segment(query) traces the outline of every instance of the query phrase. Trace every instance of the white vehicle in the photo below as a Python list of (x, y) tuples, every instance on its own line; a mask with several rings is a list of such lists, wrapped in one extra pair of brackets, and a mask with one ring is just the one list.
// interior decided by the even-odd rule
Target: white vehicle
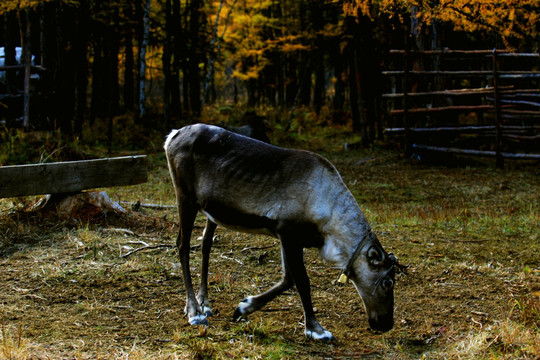
[[(22, 57), (23, 55), (23, 51), (22, 47), (16, 47), (15, 50), (16, 50), (16, 54), (15, 58), (18, 65), (22, 65), (23, 61)], [(0, 67), (6, 66), (5, 65), (5, 49), (4, 47), (0, 47)], [(6, 71), (0, 70), (0, 83), (1, 83), (5, 84), (6, 80)], [(39, 78), (39, 75), (35, 74), (32, 77), (32, 79), (36, 79)], [(33, 54), (31, 64), (34, 65), (35, 56)]]

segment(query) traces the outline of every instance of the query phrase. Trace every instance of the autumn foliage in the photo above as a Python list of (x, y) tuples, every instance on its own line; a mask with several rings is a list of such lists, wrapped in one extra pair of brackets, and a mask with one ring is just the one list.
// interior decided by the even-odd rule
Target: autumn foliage
[[(112, 128), (112, 118), (137, 113), (135, 121), (146, 126), (168, 128), (199, 120), (206, 106), (217, 103), (240, 105), (252, 109), (259, 106), (289, 110), (305, 106), (318, 115), (327, 108), (333, 121), (351, 122), (354, 130), (363, 131), (362, 138), (374, 138), (374, 128), (366, 130), (364, 124), (380, 117), (377, 109), (382, 89), (381, 70), (389, 61), (389, 50), (402, 48), (407, 44), (423, 50), (447, 47), (477, 49), (505, 48), (523, 52), (538, 51), (539, 0), (241, 0), (125, 0), (109, 1), (87, 0), (0, 0), (0, 47), (7, 48), (6, 54), (15, 54), (15, 47), (23, 47), (25, 32), (30, 32), (31, 48), (36, 63), (48, 72), (49, 77), (42, 77), (54, 95), (42, 101), (46, 108), (34, 112), (43, 118), (42, 128), (53, 127), (65, 133), (80, 136), (85, 128), (97, 119), (106, 119)], [(6, 55), (6, 63), (15, 64), (15, 55)], [(416, 40), (408, 43), (409, 34)]]
[(432, 1), (411, 0), (354, 0), (346, 2), (344, 6), (345, 11), (350, 14), (360, 13), (372, 18), (382, 16), (392, 17), (399, 16), (403, 21), (403, 14), (411, 13), (411, 9), (422, 27), (431, 25), (434, 21), (451, 24), (455, 30), (469, 32), (492, 33), (500, 35), (507, 47), (516, 46), (516, 42), (526, 38), (537, 39), (540, 20), (538, 11), (540, 6), (537, 0), (441, 0)]

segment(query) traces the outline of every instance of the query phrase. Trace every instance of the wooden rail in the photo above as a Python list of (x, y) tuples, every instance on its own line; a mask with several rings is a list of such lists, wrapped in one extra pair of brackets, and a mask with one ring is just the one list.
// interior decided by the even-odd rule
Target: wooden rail
[(55, 194), (74, 193), (88, 189), (117, 186), (136, 185), (147, 181), (147, 165), (146, 156), (128, 156), (122, 157), (90, 160), (11, 166), (0, 166), (0, 198), (48, 194)]

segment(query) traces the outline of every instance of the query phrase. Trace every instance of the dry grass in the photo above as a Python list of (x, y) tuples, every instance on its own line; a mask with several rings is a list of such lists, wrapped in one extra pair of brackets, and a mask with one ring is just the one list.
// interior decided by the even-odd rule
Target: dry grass
[[(104, 216), (91, 220), (79, 221), (23, 211), (31, 202), (27, 199), (0, 199), (0, 325), (0, 359), (226, 359), (235, 358), (268, 359), (320, 358), (353, 359), (537, 359), (540, 355), (540, 270), (539, 220), (540, 189), (536, 164), (521, 163), (502, 172), (480, 163), (465, 167), (424, 166), (401, 159), (397, 153), (383, 148), (343, 152), (340, 144), (355, 140), (334, 133), (320, 137), (301, 136), (293, 145), (322, 151), (336, 164), (387, 250), (395, 252), (402, 262), (410, 265), (410, 275), (399, 278), (396, 293), (396, 321), (394, 330), (382, 335), (369, 332), (360, 299), (351, 286), (337, 287), (333, 282), (339, 273), (319, 260), (315, 250), (306, 250), (306, 261), (313, 288), (313, 297), (319, 319), (339, 340), (335, 344), (322, 344), (304, 339), (301, 306), (297, 294), (291, 290), (245, 322), (235, 323), (229, 319), (241, 298), (265, 290), (280, 278), (280, 254), (277, 241), (263, 236), (246, 235), (219, 229), (210, 264), (210, 296), (215, 314), (208, 328), (190, 327), (183, 315), (184, 295), (176, 251), (168, 248), (141, 251), (123, 259), (122, 254), (143, 245), (174, 244), (178, 228), (175, 211), (145, 209), (122, 216)], [(163, 155), (152, 155), (150, 181), (137, 187), (106, 189), (113, 200), (171, 204), (175, 203)], [(193, 250), (192, 261), (195, 282), (199, 281), (199, 251)], [(205, 219), (197, 218), (194, 239), (201, 234)], [(242, 251), (245, 247), (273, 245), (269, 248)], [(129, 229), (131, 233), (112, 229)]]

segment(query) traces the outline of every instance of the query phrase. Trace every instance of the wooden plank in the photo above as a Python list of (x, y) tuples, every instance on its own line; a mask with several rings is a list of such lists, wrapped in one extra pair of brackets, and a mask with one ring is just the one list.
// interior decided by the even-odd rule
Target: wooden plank
[[(413, 144), (413, 148), (424, 150), (441, 152), (477, 156), (494, 157), (497, 155), (495, 151), (488, 151), (468, 149), (455, 148), (447, 147), (441, 147), (431, 146), (419, 144)], [(540, 159), (540, 154), (509, 153), (501, 152), (500, 155), (505, 158), (533, 160)]]
[[(494, 132), (496, 127), (493, 125), (488, 125), (486, 126), (454, 126), (444, 127), (422, 128), (410, 128), (409, 131), (413, 133), (419, 133), (417, 134), (428, 133), (448, 132), (451, 133), (481, 133), (479, 134)], [(502, 134), (513, 134), (539, 130), (540, 126), (501, 126)], [(399, 135), (404, 133), (405, 129), (402, 127), (400, 128), (388, 128), (384, 129), (384, 133), (391, 135), (395, 134)]]
[[(418, 76), (422, 75), (443, 76), (454, 76), (458, 77), (463, 76), (469, 76), (492, 77), (493, 73), (491, 70), (482, 70), (460, 71), (450, 71), (428, 70), (416, 70), (414, 71), (409, 71), (409, 74)], [(531, 78), (540, 77), (540, 72), (534, 71), (500, 71), (500, 77), (507, 78)], [(404, 75), (404, 71), (396, 70), (392, 70), (388, 71), (383, 71), (382, 74), (389, 76), (395, 76)]]
[[(490, 87), (488, 88), (467, 88), (436, 91), (407, 93), (407, 96), (412, 97), (433, 96), (437, 95), (446, 96), (452, 96), (485, 95), (490, 95), (494, 93), (494, 87)], [(538, 89), (513, 89), (513, 86), (500, 86), (499, 89), (501, 94), (505, 94), (505, 97), (514, 97), (518, 96), (527, 97), (535, 97), (540, 96)], [(399, 98), (403, 96), (403, 93), (387, 93), (382, 95), (383, 98)]]
[[(416, 133), (422, 133), (445, 132), (471, 133), (484, 132), (488, 130), (493, 130), (496, 128), (491, 125), (487, 126), (464, 126), (448, 127), (426, 128), (410, 128), (409, 131)], [(405, 129), (403, 128), (387, 128), (383, 131), (388, 134), (400, 134), (404, 133)]]
[[(407, 109), (408, 113), (413, 114), (434, 113), (455, 111), (456, 112), (465, 112), (488, 111), (494, 111), (494, 105), (475, 105), (473, 106), (451, 106), (428, 108), (417, 108)], [(404, 110), (402, 109), (391, 110), (390, 115), (394, 116), (403, 114)]]
[(143, 183), (147, 181), (147, 169), (146, 156), (129, 156), (123, 157), (78, 161), (23, 165), (19, 166), (0, 166), (0, 198), (46, 194), (79, 192), (83, 190), (95, 188), (132, 185)]
[[(466, 55), (492, 55), (494, 51), (492, 50), (454, 50), (446, 48), (445, 49), (437, 50), (413, 51), (408, 51), (412, 54), (437, 55), (451, 54)], [(513, 53), (508, 50), (500, 49), (496, 49), (497, 56), (520, 57), (540, 57), (540, 54), (536, 53)], [(388, 52), (391, 54), (398, 54), (396, 55), (404, 54), (405, 50), (399, 49), (393, 49)]]
[[(407, 93), (407, 96), (413, 97), (430, 96), (438, 95), (447, 96), (453, 96), (474, 95), (478, 95), (493, 94), (493, 88), (482, 88), (480, 89), (469, 89), (449, 90), (435, 91), (427, 92), (423, 92)], [(399, 98), (403, 96), (403, 93), (387, 93), (382, 95), (383, 98)]]
[[(423, 71), (419, 70), (408, 71), (410, 75), (425, 75), (448, 76), (480, 76), (484, 77), (492, 75), (492, 71), (488, 70), (482, 70), (460, 71), (439, 71), (437, 70), (433, 71), (427, 70)], [(397, 76), (404, 75), (405, 72), (400, 70), (391, 70), (387, 71), (383, 71), (381, 75), (393, 76)]]

